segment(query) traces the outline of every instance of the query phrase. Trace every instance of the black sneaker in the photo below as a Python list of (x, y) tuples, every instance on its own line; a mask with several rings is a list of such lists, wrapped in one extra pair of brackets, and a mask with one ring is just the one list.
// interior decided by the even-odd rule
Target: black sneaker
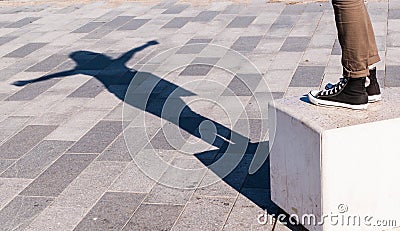
[(342, 77), (339, 83), (335, 84), (333, 88), (326, 90), (317, 90), (311, 91), (308, 95), (310, 102), (316, 105), (334, 106), (339, 107), (343, 107), (353, 109), (367, 109), (368, 105), (368, 95), (365, 86), (366, 77), (358, 78), (352, 78)]
[(382, 98), (379, 85), (377, 80), (376, 73), (377, 73), (376, 68), (370, 69), (370, 75), (368, 76), (369, 82), (368, 87), (367, 85), (366, 90), (368, 94), (368, 101), (372, 103), (372, 102), (376, 102), (381, 100)]
[[(374, 69), (370, 69), (370, 74), (366, 79), (366, 89), (368, 96), (368, 102), (371, 103), (376, 102), (381, 100), (382, 98), (379, 85), (377, 81), (376, 72), (377, 74), (376, 67), (372, 68)], [(326, 91), (335, 87), (335, 84), (328, 83), (325, 87)]]

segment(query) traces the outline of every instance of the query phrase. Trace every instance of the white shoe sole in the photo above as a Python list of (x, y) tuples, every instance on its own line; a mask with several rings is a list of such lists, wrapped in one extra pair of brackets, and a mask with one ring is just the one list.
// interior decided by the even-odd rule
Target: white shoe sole
[(381, 94), (378, 95), (368, 96), (368, 99), (369, 103), (373, 103), (381, 100), (382, 98)]
[(368, 102), (367, 104), (355, 105), (343, 103), (332, 101), (318, 99), (311, 93), (314, 93), (315, 94), (319, 92), (317, 89), (316, 91), (312, 91), (308, 94), (308, 98), (310, 101), (312, 103), (316, 105), (329, 106), (340, 107), (352, 109), (357, 110), (366, 110), (368, 107)]

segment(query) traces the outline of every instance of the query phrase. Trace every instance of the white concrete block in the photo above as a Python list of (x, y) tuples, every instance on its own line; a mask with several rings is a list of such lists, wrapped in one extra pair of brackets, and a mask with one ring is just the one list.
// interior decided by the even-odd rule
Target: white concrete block
[[(301, 100), (297, 97), (278, 100), (269, 105), (270, 133), (271, 196), (273, 201), (290, 215), (299, 217), (300, 222), (305, 222), (304, 226), (309, 230), (322, 231), (350, 231), (389, 230), (400, 225), (400, 186), (398, 182), (400, 175), (399, 167), (400, 159), (399, 139), (400, 125), (400, 92), (395, 89), (386, 89), (383, 93), (383, 101), (369, 105), (368, 110), (360, 111), (338, 108), (317, 107)], [(316, 218), (317, 225), (309, 221), (309, 217)], [(381, 225), (386, 222), (386, 226)]]

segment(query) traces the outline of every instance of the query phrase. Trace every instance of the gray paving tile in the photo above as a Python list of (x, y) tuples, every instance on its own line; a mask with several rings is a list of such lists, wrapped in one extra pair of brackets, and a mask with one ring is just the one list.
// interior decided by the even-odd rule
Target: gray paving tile
[(181, 71), (179, 75), (182, 76), (204, 76), (208, 74), (209, 72), (218, 61), (220, 59), (216, 58), (208, 58), (198, 57), (193, 60), (192, 63), (183, 70)]
[(231, 4), (229, 5), (220, 13), (225, 14), (238, 14), (243, 8), (244, 10), (244, 5), (235, 4)]
[(180, 28), (182, 27), (192, 20), (192, 18), (190, 17), (175, 17), (163, 26), (162, 28)]
[(83, 39), (100, 39), (107, 35), (111, 33), (114, 29), (105, 27), (102, 26), (83, 37)]
[(298, 15), (302, 14), (307, 6), (307, 4), (288, 4), (281, 13), (283, 15)]
[(175, 53), (179, 54), (197, 54), (201, 52), (212, 40), (213, 39), (200, 39), (195, 38), (191, 39), (182, 47)]
[(76, 154), (72, 155), (63, 155), (56, 161), (44, 172), (29, 185), (25, 190), (20, 193), (20, 195), (29, 196), (46, 196), (55, 197), (59, 195), (81, 172), (95, 159), (96, 155), (86, 154)]
[(69, 97), (88, 98), (92, 98), (96, 97), (99, 93), (103, 91), (105, 88), (102, 82), (94, 78), (91, 79), (82, 85), (69, 95), (67, 96)]
[(386, 74), (385, 83), (385, 87), (400, 87), (400, 75), (399, 77), (400, 70), (400, 66), (386, 66)]
[(48, 43), (29, 43), (25, 45), (5, 55), (4, 57), (21, 58), (22, 58), (45, 46)]
[(68, 153), (102, 153), (106, 147), (107, 147), (111, 144), (113, 140), (115, 140), (122, 131), (122, 121), (100, 121), (88, 132), (68, 150)]
[(102, 25), (106, 24), (103, 22), (90, 22), (77, 29), (71, 32), (74, 33), (87, 33), (91, 32), (96, 29)]
[(311, 39), (310, 37), (287, 37), (285, 41), (280, 50), (280, 51), (293, 52), (303, 52), (307, 49), (309, 42), (310, 44)]
[(253, 94), (252, 90), (246, 84), (242, 79), (235, 76), (231, 81), (222, 95), (227, 96), (233, 95), (238, 96), (252, 96)]
[(6, 101), (27, 101), (32, 100), (39, 96), (41, 94), (46, 91), (60, 81), (60, 79), (52, 79), (44, 81), (43, 81), (32, 83), (31, 83), (20, 90), (6, 99)]
[(256, 16), (236, 16), (227, 26), (227, 28), (246, 28), (255, 20)]
[(192, 21), (197, 22), (208, 22), (214, 19), (220, 12), (218, 11), (201, 11), (197, 16), (192, 19)]
[(101, 27), (115, 29), (121, 26), (122, 26), (134, 18), (134, 16), (119, 16), (114, 19), (108, 22)]
[(200, 43), (204, 43), (208, 44), (209, 43), (212, 41), (212, 38), (193, 38), (189, 40), (186, 44), (193, 44)]
[(338, 39), (336, 39), (334, 45), (332, 49), (331, 55), (341, 55), (342, 53), (340, 44)]
[(151, 20), (149, 19), (133, 19), (118, 29), (119, 30), (136, 30), (143, 26), (144, 25)]
[[(0, 129), (3, 133), (0, 133), (0, 141), (1, 143), (13, 135), (25, 126), (31, 118), (32, 117), (26, 116), (8, 116), (7, 118), (0, 122)], [(4, 110), (2, 110), (5, 116), (7, 112)]]
[(16, 179), (4, 178), (0, 178), (0, 210), (5, 206), (23, 190), (26, 186), (30, 184), (32, 180), (26, 179)]
[(28, 17), (24, 18), (18, 21), (13, 23), (6, 26), (4, 27), (7, 28), (19, 28), (29, 24), (41, 18), (39, 17)]
[(163, 12), (161, 13), (164, 14), (178, 14), (185, 10), (185, 9), (189, 7), (189, 5), (183, 4), (176, 4), (178, 5), (174, 5), (170, 7), (166, 10)]
[(144, 198), (146, 194), (127, 193), (119, 192), (106, 192), (103, 196), (90, 211), (74, 230), (121, 230), (128, 221), (134, 212), (139, 206), (141, 202)]
[(240, 52), (250, 52), (254, 50), (257, 46), (261, 40), (262, 36), (240, 36), (234, 43), (231, 47), (233, 49)]
[(106, 148), (103, 152), (97, 159), (97, 161), (122, 161), (129, 162), (133, 159), (132, 158), (126, 145), (124, 136), (122, 135), (116, 139), (110, 147)]
[(0, 177), (7, 178), (19, 178), (34, 179), (43, 171), (53, 162), (58, 158), (71, 146), (73, 142), (61, 141), (45, 141), (39, 143), (39, 144), (24, 156), (16, 162), (3, 173)]
[(325, 66), (298, 66), (289, 86), (292, 87), (319, 87), (322, 81), (323, 75), (325, 70)]
[(0, 173), (2, 173), (4, 171), (16, 161), (14, 160), (0, 159)]
[(170, 230), (183, 209), (184, 206), (180, 205), (152, 204), (142, 204), (135, 213), (129, 222), (128, 222), (123, 230), (141, 230), (145, 231), (162, 230)]
[(203, 230), (220, 230), (224, 224), (232, 207), (234, 203), (235, 198), (206, 197), (195, 196), (189, 201), (181, 215), (172, 229), (173, 230), (181, 230), (198, 229), (199, 226)]
[(0, 37), (0, 46), (9, 42), (17, 38), (18, 37)]
[(388, 19), (400, 19), (400, 9), (391, 9), (393, 8), (389, 9), (389, 12)]
[(7, 159), (18, 159), (35, 146), (44, 138), (57, 128), (57, 126), (39, 125), (28, 125), (22, 130), (4, 143), (0, 147), (0, 158)]
[(18, 196), (12, 200), (9, 204), (0, 211), (0, 222), (2, 229), (7, 230), (22, 230), (27, 227), (34, 218), (37, 215), (52, 203), (53, 199), (44, 197), (24, 197)]
[(194, 189), (183, 189), (173, 188), (159, 184), (156, 184), (148, 195), (145, 201), (145, 203), (155, 203), (159, 204), (159, 203), (180, 205), (184, 205), (187, 203), (194, 192)]
[(33, 66), (24, 71), (28, 72), (48, 72), (67, 60), (69, 58), (65, 55), (57, 54), (53, 54), (55, 55), (52, 55), (42, 61), (39, 62)]

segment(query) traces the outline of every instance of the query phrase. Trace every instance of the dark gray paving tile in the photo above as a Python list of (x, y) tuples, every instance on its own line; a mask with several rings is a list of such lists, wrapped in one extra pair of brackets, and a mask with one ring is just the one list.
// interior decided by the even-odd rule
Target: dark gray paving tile
[(176, 0), (172, 1), (165, 1), (158, 4), (152, 7), (151, 9), (167, 9), (172, 6), (178, 1)]
[(180, 28), (187, 24), (193, 18), (189, 17), (175, 17), (163, 26), (162, 28)]
[(281, 13), (283, 15), (301, 15), (304, 11), (307, 6), (307, 4), (288, 4)]
[(73, 142), (63, 141), (55, 141), (45, 140), (39, 144), (4, 172), (0, 177), (7, 178), (19, 178), (34, 179), (43, 171), (54, 161), (58, 158), (71, 146)]
[(234, 43), (231, 47), (233, 49), (240, 52), (250, 52), (254, 50), (257, 46), (261, 40), (262, 36), (240, 36)]
[(4, 171), (16, 161), (14, 160), (0, 159), (0, 173)]
[(218, 11), (201, 11), (197, 16), (192, 19), (192, 21), (197, 22), (208, 22), (214, 19), (220, 12)]
[(25, 101), (32, 100), (53, 86), (58, 82), (61, 80), (59, 79), (51, 79), (49, 80), (43, 81), (32, 83), (31, 83), (20, 90), (6, 99), (6, 101)]
[(213, 39), (201, 38), (193, 38), (189, 40), (186, 44), (192, 44), (201, 43), (205, 43), (207, 44), (211, 42), (212, 40)]
[(141, 27), (146, 24), (146, 23), (150, 21), (150, 19), (133, 19), (118, 29), (119, 30), (135, 30)]
[(68, 96), (68, 97), (87, 98), (93, 98), (95, 97), (101, 92), (105, 89), (104, 85), (98, 80), (94, 78), (91, 79), (82, 85)]
[(172, 227), (177, 218), (178, 218), (184, 207), (183, 205), (177, 205), (155, 204), (142, 204), (127, 224), (123, 230), (141, 230), (145, 231), (162, 230), (171, 230)]
[(44, 172), (37, 178), (27, 187), (19, 195), (30, 196), (44, 196), (55, 197), (59, 195), (81, 172), (95, 159), (96, 155), (88, 154), (75, 154), (71, 155), (63, 155), (56, 161)]
[(220, 59), (216, 58), (210, 58), (198, 57), (194, 59), (191, 64), (184, 69), (179, 75), (182, 76), (204, 76), (208, 74), (209, 72), (218, 61)]
[(185, 9), (189, 7), (189, 5), (183, 4), (176, 4), (178, 5), (174, 5), (170, 7), (166, 10), (163, 12), (161, 13), (164, 14), (178, 14), (185, 10)]
[(180, 48), (176, 53), (179, 54), (198, 54), (208, 45), (206, 44), (186, 44), (186, 45)]
[(400, 66), (386, 66), (386, 74), (385, 83), (385, 87), (400, 87), (400, 74), (399, 76), (400, 70)]
[(109, 34), (114, 30), (113, 28), (103, 27), (103, 26), (91, 32), (82, 38), (85, 39), (100, 39)]
[(117, 137), (122, 131), (122, 121), (100, 121), (88, 132), (68, 150), (68, 153), (102, 153), (106, 147), (110, 145)]
[(42, 61), (39, 62), (33, 66), (27, 69), (26, 72), (48, 72), (50, 71), (59, 65), (64, 62), (68, 59), (68, 56), (59, 54), (56, 54), (52, 55)]
[(102, 25), (106, 24), (103, 22), (90, 22), (77, 29), (71, 32), (74, 33), (87, 33), (91, 32), (96, 29)]
[(101, 155), (97, 158), (97, 161), (124, 161), (128, 162), (132, 160), (132, 158), (125, 142), (125, 138), (121, 134), (121, 136), (117, 138), (111, 146), (105, 149)]
[(43, 197), (25, 197), (17, 196), (8, 204), (0, 211), (0, 222), (2, 230), (24, 230), (28, 226), (35, 216), (36, 216), (52, 203), (54, 199)]
[(13, 23), (6, 26), (4, 27), (7, 28), (19, 28), (29, 24), (41, 18), (39, 17), (28, 17), (24, 18), (18, 21)]
[(4, 57), (22, 58), (45, 46), (48, 43), (29, 43), (25, 45), (5, 55)]
[(251, 96), (253, 95), (252, 91), (249, 87), (242, 79), (235, 76), (228, 85), (227, 88), (228, 89), (224, 91), (222, 95), (226, 96), (228, 95), (243, 96)]
[(227, 28), (246, 28), (255, 20), (256, 16), (236, 16), (227, 26)]
[(0, 46), (9, 42), (17, 38), (18, 37), (0, 37)]
[(272, 26), (276, 26), (278, 25), (290, 27), (294, 26), (297, 21), (299, 17), (298, 16), (288, 15), (281, 15), (277, 17), (277, 18), (272, 25)]
[(390, 8), (389, 11), (388, 19), (400, 19), (400, 9), (394, 9)]
[(150, 140), (150, 144), (152, 145), (148, 145), (144, 148), (147, 149), (152, 149), (169, 150), (175, 150), (175, 148), (171, 146), (171, 145), (165, 136), (162, 130), (161, 130), (156, 133), (156, 135)]
[(293, 77), (289, 86), (292, 87), (319, 87), (321, 83), (325, 69), (325, 67), (323, 66), (299, 66), (296, 70), (296, 71)]
[(280, 50), (280, 51), (293, 52), (304, 52), (308, 46), (311, 40), (311, 37), (287, 37), (285, 41)]
[(222, 14), (237, 14), (243, 9), (244, 9), (245, 6), (243, 5), (235, 4), (231, 4), (227, 6), (221, 13)]
[(139, 206), (141, 202), (144, 198), (146, 194), (131, 193), (115, 192), (107, 192), (97, 203), (90, 211), (74, 230), (121, 230), (128, 221), (134, 212)]
[(336, 39), (334, 45), (332, 49), (331, 55), (341, 55), (342, 53), (340, 44), (338, 39)]
[(109, 22), (108, 22), (101, 27), (115, 29), (121, 26), (122, 26), (134, 18), (134, 16), (119, 16), (117, 17)]
[(7, 159), (18, 159), (35, 146), (44, 138), (57, 128), (57, 126), (39, 125), (29, 125), (22, 130), (0, 146), (0, 158)]

